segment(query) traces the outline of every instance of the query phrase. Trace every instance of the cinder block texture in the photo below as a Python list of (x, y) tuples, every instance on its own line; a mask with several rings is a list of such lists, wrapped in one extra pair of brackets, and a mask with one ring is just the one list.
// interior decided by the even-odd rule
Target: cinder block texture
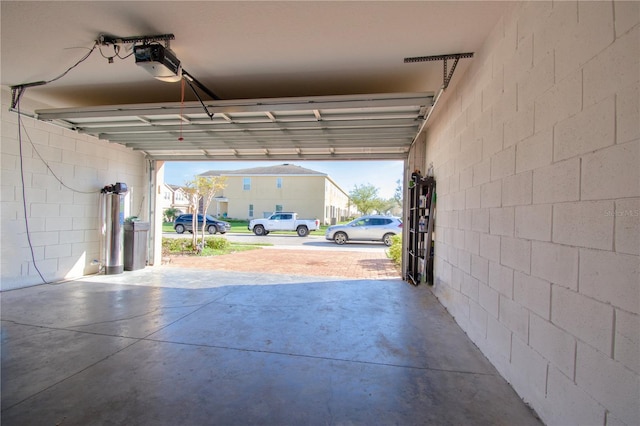
[(523, 272), (528, 274), (530, 272), (531, 250), (531, 242), (526, 240), (506, 237), (502, 237), (501, 244), (501, 263), (506, 266), (513, 268), (514, 270)]
[(529, 311), (510, 299), (500, 295), (499, 306), (499, 321), (502, 323), (520, 337), (524, 341), (528, 341), (529, 337)]
[(606, 410), (596, 400), (559, 370), (553, 366), (549, 368), (547, 397), (545, 401), (547, 403), (541, 408), (543, 418), (550, 424), (567, 425), (581, 424), (588, 425), (603, 425), (605, 421)]
[(552, 206), (549, 204), (542, 205), (518, 206), (515, 209), (515, 237), (520, 238), (534, 240), (551, 241), (552, 217)]
[(485, 258), (491, 261), (496, 262), (500, 262), (500, 238), (501, 237), (483, 233), (480, 236), (480, 255)]
[[(2, 142), (0, 148), (2, 155), (2, 232), (3, 248), (11, 247), (10, 251), (2, 250), (1, 289), (6, 290), (42, 283), (38, 269), (46, 281), (53, 282), (63, 279), (80, 277), (92, 269), (89, 264), (99, 250), (98, 207), (98, 192), (103, 186), (118, 180), (125, 180), (130, 188), (141, 189), (135, 193), (143, 196), (147, 183), (144, 156), (127, 148), (45, 123), (23, 117), (22, 137), (31, 141), (23, 146), (24, 186), (27, 213), (29, 217), (30, 237), (36, 264), (34, 264), (24, 228), (22, 200), (22, 176), (18, 166), (17, 113), (3, 113), (1, 117)], [(32, 111), (35, 105), (26, 94), (21, 100), (22, 111)], [(2, 89), (2, 106), (8, 110), (10, 92)], [(131, 206), (140, 204), (137, 194), (131, 202)], [(55, 172), (56, 178), (51, 174), (50, 169)]]
[[(613, 9), (609, 2), (589, 2), (589, 5), (578, 1), (578, 8), (577, 21), (573, 21), (576, 25), (568, 25), (564, 28), (563, 37), (559, 40), (555, 50), (557, 59), (556, 66), (556, 76), (560, 78), (583, 65), (600, 53), (613, 42), (615, 36), (613, 18)], [(581, 40), (577, 44), (576, 40)]]
[(573, 379), (575, 364), (576, 340), (571, 334), (557, 327), (553, 324), (533, 314), (530, 319), (530, 343), (531, 347), (540, 353), (547, 359), (557, 368), (561, 370), (567, 377)]
[(614, 10), (614, 21), (616, 34), (617, 38), (623, 35), (640, 22), (640, 3), (636, 2), (631, 2), (623, 0), (617, 0), (613, 2)]
[(577, 248), (555, 244), (534, 241), (532, 244), (532, 266), (531, 264), (532, 275), (542, 278), (552, 283), (560, 285), (568, 288), (577, 291), (578, 279), (578, 273), (579, 251)]
[(607, 250), (613, 250), (613, 232), (614, 218), (606, 212), (613, 211), (614, 205), (612, 201), (594, 201), (592, 202), (568, 203), (555, 204), (553, 208), (553, 242), (572, 246), (585, 247)]
[(489, 263), (489, 286), (493, 288), (509, 299), (513, 299), (513, 289), (514, 273), (513, 269), (501, 265), (497, 262), (491, 261)]
[(486, 338), (487, 332), (487, 321), (488, 315), (486, 311), (475, 301), (469, 300), (469, 325), (468, 334), (473, 335), (473, 339), (479, 342), (483, 342)]
[(524, 400), (536, 406), (542, 405), (546, 395), (548, 360), (539, 353), (524, 342), (517, 336), (512, 337), (511, 358), (511, 371), (510, 380), (516, 390), (522, 395)]
[(640, 313), (640, 263), (637, 256), (621, 254), (604, 251), (582, 249), (580, 253), (580, 292), (594, 299), (609, 303), (615, 306), (636, 314)]
[(498, 180), (499, 181), (490, 182), (483, 184), (481, 188), (481, 208), (493, 208), (500, 207), (502, 202), (502, 182)]
[(617, 113), (616, 128), (616, 139), (617, 143), (623, 143), (635, 140), (640, 139), (640, 124), (637, 122), (640, 115), (640, 89), (637, 84), (632, 88), (618, 94), (616, 100), (616, 109)]
[(605, 353), (610, 354), (612, 346), (614, 313), (612, 306), (564, 288), (553, 286), (552, 291), (551, 319), (553, 323), (577, 337), (581, 340)]
[[(547, 135), (550, 139), (552, 136), (551, 131), (554, 125), (560, 121), (564, 120), (580, 112), (582, 105), (582, 73), (577, 72), (560, 81), (554, 86), (535, 101), (535, 127), (537, 134)], [(545, 152), (544, 156), (553, 156), (553, 151), (546, 153), (546, 149), (553, 149), (552, 146), (545, 146)], [(535, 155), (539, 157), (543, 154), (536, 151)]]
[(636, 141), (610, 147), (584, 156), (582, 160), (581, 200), (592, 200), (631, 197), (640, 197), (640, 139)]
[(616, 310), (616, 330), (615, 337), (614, 358), (628, 368), (640, 374), (640, 315), (628, 313), (621, 310)]
[[(640, 72), (640, 62), (639, 55), (630, 54), (630, 52), (637, 52), (640, 46), (640, 26), (637, 25), (623, 34), (598, 55), (583, 66), (585, 105), (592, 105), (615, 94), (623, 94), (638, 84), (638, 76)], [(616, 9), (625, 2), (620, 1), (614, 3)], [(626, 18), (637, 19), (637, 14)]]
[(498, 322), (496, 317), (488, 314), (487, 321), (487, 338), (486, 336), (487, 350), (493, 352), (497, 356), (499, 356), (502, 362), (499, 364), (504, 365), (508, 364), (510, 357), (512, 333), (505, 326)]
[[(519, 142), (532, 135), (534, 131), (534, 111), (533, 104), (522, 109), (521, 109), (504, 122), (504, 139), (510, 142), (504, 144), (507, 146), (514, 145)], [(492, 153), (498, 152), (502, 148), (502, 144), (500, 144)]]
[(516, 173), (536, 169), (551, 164), (553, 156), (553, 137), (551, 129), (540, 132), (518, 143), (516, 147)]
[(490, 209), (490, 233), (495, 235), (510, 236), (514, 236), (515, 211), (513, 207), (508, 207), (506, 208), (500, 208)]
[[(447, 209), (457, 214), (444, 220), (451, 231), (444, 236), (452, 274), (462, 286), (451, 285), (445, 302), (472, 339), (547, 424), (636, 424), (640, 414), (629, 410), (630, 395), (638, 400), (629, 383), (640, 383), (638, 322), (640, 306), (640, 123), (640, 5), (636, 2), (606, 0), (595, 2), (518, 2), (510, 6), (458, 85), (452, 87), (426, 132), (426, 159), (446, 171)], [(601, 380), (587, 371), (598, 369), (601, 362), (610, 378)], [(620, 389), (612, 384), (621, 379)], [(498, 318), (495, 322), (496, 295)], [(510, 349), (506, 343), (511, 332)]]
[(627, 424), (635, 424), (640, 418), (640, 388), (637, 375), (632, 374), (622, 365), (603, 353), (583, 343), (578, 343), (576, 362), (576, 384), (599, 401), (611, 411), (613, 415)]
[(498, 153), (492, 157), (491, 164), (491, 179), (494, 180), (502, 179), (515, 173), (515, 148), (508, 148)]
[(616, 252), (638, 255), (640, 254), (640, 197), (633, 199), (616, 200), (615, 204), (615, 209), (613, 213), (615, 217), (615, 248)]
[(580, 161), (578, 157), (570, 160), (559, 162), (552, 165), (536, 169), (533, 173), (533, 203), (537, 204), (562, 202), (571, 201), (578, 201), (580, 196)]
[(537, 314), (544, 319), (550, 319), (551, 290), (551, 284), (544, 280), (519, 272), (515, 272), (514, 279), (514, 300), (526, 308)]
[(615, 144), (615, 98), (610, 97), (557, 124), (554, 133), (554, 161), (559, 161)]
[(492, 317), (497, 319), (499, 315), (499, 293), (484, 283), (480, 283), (479, 288), (479, 303)]
[(510, 206), (531, 204), (532, 200), (532, 172), (524, 172), (519, 174), (508, 177), (503, 180), (502, 197), (503, 206)]

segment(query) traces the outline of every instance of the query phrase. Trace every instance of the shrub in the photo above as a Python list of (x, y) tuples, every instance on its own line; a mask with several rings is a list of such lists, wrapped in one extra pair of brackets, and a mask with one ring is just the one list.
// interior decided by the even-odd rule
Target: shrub
[(402, 235), (394, 235), (392, 238), (392, 244), (387, 251), (388, 257), (392, 259), (396, 265), (401, 265), (402, 259)]
[(206, 238), (206, 247), (212, 249), (221, 250), (226, 249), (230, 247), (230, 243), (226, 238), (216, 237)]
[[(193, 253), (197, 251), (192, 244), (192, 240), (187, 238), (162, 238), (162, 248), (163, 254), (178, 253)], [(230, 242), (225, 238), (219, 237), (210, 237), (205, 239), (205, 248), (216, 250), (226, 250), (231, 246)]]
[(175, 239), (171, 238), (162, 238), (162, 250), (163, 254), (176, 253), (193, 252), (195, 251), (191, 239), (183, 238), (179, 238)]

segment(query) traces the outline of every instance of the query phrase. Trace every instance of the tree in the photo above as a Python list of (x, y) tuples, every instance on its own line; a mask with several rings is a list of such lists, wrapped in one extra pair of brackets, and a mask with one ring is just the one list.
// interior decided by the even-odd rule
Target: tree
[(199, 204), (202, 197), (199, 191), (196, 180), (195, 178), (194, 180), (186, 182), (185, 185), (184, 190), (187, 195), (189, 203), (189, 210), (193, 213), (192, 218), (192, 247), (195, 248), (197, 247), (197, 231), (198, 227), (197, 218)]
[[(198, 190), (202, 197), (203, 203), (203, 216), (205, 216), (212, 201), (216, 194), (227, 186), (227, 176), (197, 176), (195, 180)], [(206, 224), (206, 219), (203, 217), (203, 222), (201, 230), (202, 239), (202, 243), (204, 247), (204, 244)]]
[(362, 186), (354, 185), (354, 189), (349, 194), (352, 202), (362, 214), (368, 214), (380, 207), (378, 195), (378, 188), (370, 184), (363, 184)]
[(170, 208), (169, 208), (164, 211), (164, 215), (167, 222), (172, 222), (179, 213), (179, 210), (176, 208), (172, 207)]
[(376, 201), (374, 209), (375, 210), (380, 214), (390, 214), (396, 205), (397, 203), (395, 199), (393, 198), (387, 199), (377, 198)]
[(403, 189), (402, 182), (399, 178), (396, 182), (397, 184), (394, 194), (393, 199), (399, 208), (403, 206)]
[[(195, 176), (193, 180), (187, 182), (184, 189), (189, 198), (190, 208), (193, 212), (192, 227), (193, 232), (192, 241), (193, 248), (204, 247), (205, 243), (206, 217), (206, 213), (216, 193), (226, 187), (226, 177), (216, 176)], [(197, 241), (198, 237), (198, 222), (197, 218), (201, 199), (203, 203), (203, 207), (202, 211), (203, 219), (201, 231), (201, 246), (199, 246)]]

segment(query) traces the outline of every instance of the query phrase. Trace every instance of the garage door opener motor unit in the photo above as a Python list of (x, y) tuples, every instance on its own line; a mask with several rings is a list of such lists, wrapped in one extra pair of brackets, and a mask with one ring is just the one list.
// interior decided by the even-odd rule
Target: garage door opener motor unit
[(157, 79), (165, 81), (179, 81), (182, 77), (182, 69), (180, 60), (176, 57), (170, 49), (166, 48), (160, 44), (145, 44), (134, 46), (134, 55), (136, 64), (144, 68)]

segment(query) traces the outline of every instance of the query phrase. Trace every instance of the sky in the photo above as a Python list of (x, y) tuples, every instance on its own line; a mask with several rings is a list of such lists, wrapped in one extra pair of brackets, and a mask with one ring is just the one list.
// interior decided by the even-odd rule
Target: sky
[(175, 162), (167, 161), (165, 165), (165, 184), (184, 185), (186, 181), (193, 180), (196, 175), (211, 170), (236, 170), (255, 167), (260, 167), (287, 163), (292, 164), (326, 174), (347, 193), (351, 192), (356, 185), (360, 186), (370, 184), (377, 188), (379, 197), (386, 199), (393, 197), (397, 186), (397, 181), (402, 179), (404, 165), (402, 161), (289, 161), (213, 162)]

